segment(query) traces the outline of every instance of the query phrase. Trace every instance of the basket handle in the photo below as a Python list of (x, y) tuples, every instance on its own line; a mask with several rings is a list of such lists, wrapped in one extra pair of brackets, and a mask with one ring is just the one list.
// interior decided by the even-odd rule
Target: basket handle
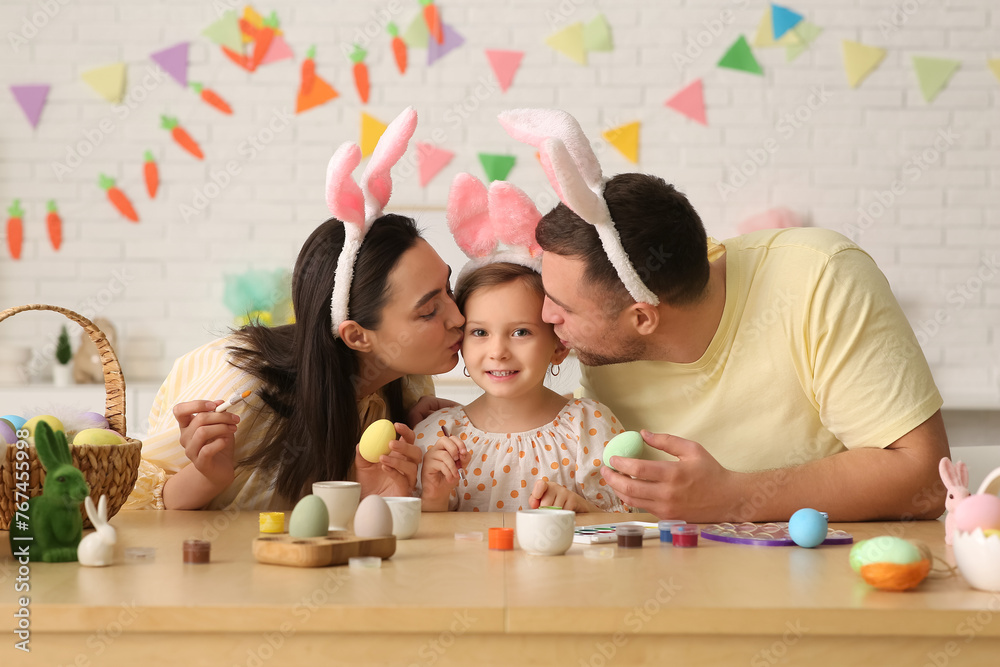
[(43, 304), (27, 304), (0, 311), (0, 322), (20, 312), (33, 310), (58, 312), (81, 326), (96, 346), (102, 363), (106, 395), (105, 415), (111, 429), (126, 438), (125, 396), (125, 382), (118, 359), (105, 334), (90, 320), (71, 310), (62, 307)]

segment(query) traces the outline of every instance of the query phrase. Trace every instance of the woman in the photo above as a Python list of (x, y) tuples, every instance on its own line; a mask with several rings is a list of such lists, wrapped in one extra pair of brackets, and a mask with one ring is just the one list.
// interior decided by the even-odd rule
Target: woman
[[(292, 297), (296, 323), (274, 328), (251, 325), (179, 358), (160, 390), (150, 415), (150, 435), (144, 440), (140, 478), (128, 506), (176, 509), (287, 509), (308, 492), (313, 481), (357, 479), (364, 494), (409, 495), (415, 486), (422, 451), (413, 444), (413, 432), (403, 423), (395, 424), (400, 437), (378, 463), (369, 463), (358, 454), (356, 446), (364, 427), (382, 417), (401, 423), (422, 394), (434, 393), (427, 375), (449, 371), (457, 364), (464, 320), (452, 299), (449, 268), (420, 236), (411, 218), (381, 214), (390, 192), (389, 169), (402, 154), (417, 122), (415, 113), (408, 109), (387, 128), (362, 178), (362, 191), (349, 176), (361, 158), (356, 146), (347, 143), (337, 151), (328, 170), (327, 200), (334, 215), (311, 234), (300, 251), (293, 274)], [(248, 399), (223, 412), (214, 412), (221, 401), (204, 399), (251, 391)]]

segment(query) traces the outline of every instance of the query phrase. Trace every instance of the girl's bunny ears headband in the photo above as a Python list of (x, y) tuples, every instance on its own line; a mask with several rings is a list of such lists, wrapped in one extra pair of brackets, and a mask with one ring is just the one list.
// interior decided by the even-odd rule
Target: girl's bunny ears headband
[(362, 159), (360, 148), (354, 142), (346, 142), (339, 147), (328, 164), (326, 180), (326, 199), (330, 212), (345, 224), (345, 240), (335, 272), (335, 283), (331, 299), (332, 332), (335, 339), (339, 337), (338, 326), (348, 318), (348, 305), (356, 258), (365, 237), (374, 222), (381, 217), (390, 197), (392, 189), (390, 170), (406, 151), (407, 145), (415, 130), (417, 119), (416, 111), (409, 106), (390, 123), (378, 142), (358, 186), (351, 175)]
[[(475, 177), (466, 173), (460, 173), (454, 179), (450, 190), (446, 215), (449, 227), (458, 245), (470, 259), (460, 272), (456, 284), (471, 271), (491, 263), (508, 262), (521, 265), (541, 273), (541, 249), (535, 240), (534, 233), (541, 214), (524, 192), (508, 182), (494, 180), (488, 188)], [(507, 248), (500, 248), (502, 242)]]
[(516, 109), (503, 112), (499, 115), (499, 122), (513, 138), (538, 148), (540, 160), (550, 183), (563, 203), (582, 219), (595, 227), (606, 254), (628, 292), (636, 302), (658, 305), (659, 299), (642, 281), (625, 251), (604, 197), (605, 182), (599, 162), (577, 120), (567, 113), (559, 110), (537, 109)]

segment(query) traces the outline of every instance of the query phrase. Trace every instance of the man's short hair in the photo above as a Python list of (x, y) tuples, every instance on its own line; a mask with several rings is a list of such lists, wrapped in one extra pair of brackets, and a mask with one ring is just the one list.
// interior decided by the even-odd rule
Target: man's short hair
[[(624, 249), (643, 283), (664, 302), (675, 306), (693, 303), (701, 297), (709, 278), (706, 231), (700, 218), (685, 196), (658, 176), (635, 173), (618, 174), (606, 183), (604, 196)], [(603, 249), (596, 229), (561, 203), (539, 220), (535, 238), (544, 251), (581, 259), (585, 265), (585, 279), (606, 292), (614, 302), (614, 312), (619, 311), (633, 301)]]

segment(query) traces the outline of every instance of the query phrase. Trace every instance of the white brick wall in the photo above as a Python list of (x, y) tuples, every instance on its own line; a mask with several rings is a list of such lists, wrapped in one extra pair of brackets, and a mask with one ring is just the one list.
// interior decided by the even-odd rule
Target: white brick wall
[[(1000, 84), (987, 69), (986, 59), (1000, 56), (1000, 6), (993, 0), (801, 0), (790, 5), (825, 30), (811, 48), (792, 64), (781, 49), (754, 50), (766, 74), (764, 78), (717, 68), (715, 62), (740, 33), (752, 40), (766, 3), (755, 0), (439, 0), (442, 16), (468, 40), (463, 48), (428, 68), (423, 50), (411, 49), (409, 73), (398, 76), (382, 29), (368, 44), (373, 96), (365, 111), (387, 122), (408, 102), (421, 112), (416, 139), (426, 141), (438, 130), (457, 158), (424, 190), (414, 175), (397, 179), (393, 204), (400, 210), (418, 210), (449, 260), (461, 261), (443, 233), (442, 211), (451, 177), (463, 169), (482, 177), (477, 151), (512, 153), (520, 160), (509, 177), (537, 198), (552, 197), (529, 148), (510, 140), (494, 119), (507, 107), (557, 105), (575, 114), (594, 141), (607, 174), (637, 169), (599, 138), (602, 130), (636, 120), (643, 121), (639, 170), (658, 173), (688, 193), (713, 236), (730, 237), (740, 219), (774, 205), (790, 206), (816, 225), (848, 232), (879, 261), (918, 331), (945, 393), (995, 398), (1000, 380), (1000, 273), (987, 263), (1000, 259)], [(18, 264), (0, 257), (0, 307), (42, 300), (109, 317), (118, 327), (125, 375), (137, 381), (162, 377), (174, 357), (224, 330), (230, 318), (222, 304), (223, 275), (251, 268), (290, 267), (301, 241), (326, 215), (322, 194), (326, 160), (340, 142), (358, 138), (360, 106), (342, 49), (367, 27), (380, 27), (388, 11), (403, 30), (418, 10), (415, 0), (301, 0), (255, 4), (263, 14), (276, 9), (296, 57), (247, 75), (198, 33), (236, 0), (4, 0), (0, 7), (2, 83), (52, 83), (40, 126), (32, 132), (9, 93), (0, 94), (0, 205), (20, 197), (26, 210), (24, 256)], [(591, 20), (600, 10), (612, 25), (616, 48), (612, 53), (590, 53), (588, 66), (577, 65), (543, 45), (544, 37), (570, 22)], [(218, 90), (236, 110), (225, 118), (156, 70), (148, 54), (186, 39), (191, 42), (189, 77)], [(293, 108), (301, 56), (316, 42), (318, 73), (340, 90), (341, 98), (296, 118), (271, 136), (265, 128)], [(128, 62), (130, 107), (112, 108), (79, 79), (80, 71), (123, 59)], [(909, 61), (914, 54), (962, 59), (962, 67), (933, 104), (924, 103)], [(846, 38), (888, 49), (886, 60), (856, 91), (847, 88), (839, 41)], [(54, 338), (58, 318), (21, 315), (0, 325), (0, 343), (41, 348)], [(663, 107), (665, 99), (698, 76), (703, 78), (710, 125), (704, 128)], [(482, 51), (486, 48), (517, 48), (527, 52), (512, 88), (501, 94)], [(718, 184), (770, 138), (779, 147), (737, 192), (722, 200)], [(96, 184), (99, 171), (117, 178), (143, 219), (133, 226), (114, 213)], [(158, 124), (161, 112), (177, 116), (205, 149), (207, 161), (198, 163), (177, 148)], [(180, 213), (231, 160), (241, 169), (201, 213), (185, 223)], [(54, 254), (44, 233), (44, 201), (56, 198), (65, 222), (63, 250)], [(151, 148), (159, 161), (162, 183), (157, 200), (148, 201), (142, 180), (142, 153)], [(89, 142), (98, 144), (69, 174), (57, 179), (51, 165)], [(718, 35), (681, 69), (674, 56), (713, 26)], [(26, 45), (14, 50), (9, 39), (48, 8), (50, 15)], [(790, 131), (782, 119), (797, 112), (810, 118)], [(822, 88), (829, 98), (810, 110), (808, 97)], [(255, 136), (266, 144), (249, 160), (247, 142)], [(940, 132), (955, 134), (943, 151), (933, 149)]]

